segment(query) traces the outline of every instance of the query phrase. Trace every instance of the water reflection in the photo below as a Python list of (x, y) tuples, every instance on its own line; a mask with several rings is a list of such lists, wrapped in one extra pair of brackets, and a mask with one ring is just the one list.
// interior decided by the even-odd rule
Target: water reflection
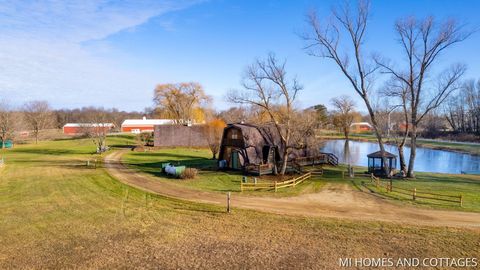
[[(417, 157), (415, 161), (415, 170), (423, 172), (454, 173), (459, 173), (462, 171), (480, 171), (480, 156), (475, 156), (467, 154), (417, 147)], [(378, 144), (371, 142), (352, 141), (340, 140), (327, 140), (321, 148), (321, 151), (333, 153), (339, 158), (340, 163), (362, 166), (368, 166), (367, 154), (374, 152), (379, 150)], [(396, 147), (391, 145), (386, 145), (385, 150), (398, 156)], [(408, 165), (410, 148), (405, 146), (405, 157)], [(399, 168), (399, 162), (397, 157), (397, 168)]]

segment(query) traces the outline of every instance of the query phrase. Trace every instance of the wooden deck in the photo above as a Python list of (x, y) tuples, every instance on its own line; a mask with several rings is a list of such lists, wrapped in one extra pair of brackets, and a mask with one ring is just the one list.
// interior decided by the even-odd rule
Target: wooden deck
[[(338, 160), (336, 156), (332, 154), (328, 153), (322, 153), (322, 154), (315, 156), (304, 157), (296, 158), (292, 160), (287, 163), (287, 172), (293, 172), (302, 173), (302, 167), (304, 166), (325, 165), (323, 164), (335, 166), (338, 165)], [(250, 164), (245, 167), (246, 174), (261, 176), (262, 175), (273, 174), (273, 164)]]

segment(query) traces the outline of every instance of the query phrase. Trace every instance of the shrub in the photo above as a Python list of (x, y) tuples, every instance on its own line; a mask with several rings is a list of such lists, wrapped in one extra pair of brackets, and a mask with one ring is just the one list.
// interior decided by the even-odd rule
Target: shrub
[(198, 171), (197, 169), (193, 168), (187, 168), (181, 173), (180, 178), (183, 179), (195, 179), (197, 175)]

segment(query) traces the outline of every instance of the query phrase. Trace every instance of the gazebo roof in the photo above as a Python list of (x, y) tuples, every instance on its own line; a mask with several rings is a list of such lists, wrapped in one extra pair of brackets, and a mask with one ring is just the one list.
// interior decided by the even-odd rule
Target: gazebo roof
[(393, 154), (389, 152), (385, 151), (376, 151), (378, 152), (374, 152), (367, 155), (368, 158), (384, 158), (382, 157), (389, 158), (396, 158), (396, 155)]

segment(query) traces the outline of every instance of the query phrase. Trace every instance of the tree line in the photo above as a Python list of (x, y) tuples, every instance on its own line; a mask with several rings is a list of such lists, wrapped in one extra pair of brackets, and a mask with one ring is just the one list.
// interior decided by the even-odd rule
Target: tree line
[(41, 131), (47, 129), (59, 129), (68, 123), (114, 123), (116, 130), (119, 130), (123, 121), (128, 118), (140, 118), (145, 115), (149, 116), (149, 112), (132, 112), (122, 111), (115, 108), (106, 109), (101, 107), (86, 107), (74, 109), (53, 109), (47, 101), (34, 101), (28, 102), (16, 108), (4, 100), (0, 102), (0, 140), (5, 141), (19, 136), (19, 132), (25, 131), (31, 132), (36, 142), (38, 142)]
[[(379, 52), (382, 48), (370, 48), (365, 41), (370, 29), (370, 2), (361, 0), (354, 5), (347, 2), (333, 9), (328, 17), (320, 16), (316, 10), (307, 14), (305, 32), (299, 36), (303, 41), (305, 54), (333, 63), (351, 87), (352, 95), (359, 97), (365, 107), (380, 149), (385, 152), (385, 141), (393, 137), (400, 157), (401, 171), (408, 177), (415, 177), (414, 171), (416, 154), (417, 138), (424, 127), (436, 121), (426, 121), (433, 119), (443, 111), (443, 116), (455, 131), (479, 133), (480, 83), (462, 81), (467, 66), (455, 63), (439, 68), (439, 62), (450, 49), (467, 39), (474, 32), (452, 19), (438, 20), (433, 17), (418, 18), (411, 16), (398, 19), (393, 26), (398, 42), (397, 62)], [(328, 115), (323, 104), (306, 109), (298, 108), (298, 98), (303, 89), (301, 82), (287, 70), (287, 61), (270, 52), (266, 57), (257, 59), (245, 68), (241, 81), (242, 88), (229, 91), (225, 99), (236, 106), (222, 112), (216, 112), (212, 107), (212, 98), (206, 94), (202, 86), (196, 82), (161, 84), (154, 89), (154, 106), (142, 113), (129, 113), (113, 109), (87, 108), (68, 110), (51, 110), (46, 102), (33, 102), (16, 111), (2, 109), (0, 130), (9, 133), (11, 121), (3, 120), (20, 113), (37, 138), (39, 130), (48, 125), (59, 127), (66, 122), (84, 122), (101, 113), (118, 127), (124, 118), (136, 118), (146, 113), (152, 117), (173, 119), (177, 124), (210, 123), (219, 132), (219, 119), (228, 122), (247, 121), (272, 125), (279, 135), (284, 151), (281, 155), (283, 159), (279, 172), (285, 173), (287, 158), (292, 151), (316, 142), (314, 130), (329, 122), (341, 130), (348, 139), (351, 123), (360, 117), (355, 110), (356, 103), (347, 95), (330, 100), (334, 111)], [(408, 142), (411, 148), (408, 165), (404, 156), (404, 147)], [(392, 134), (391, 116), (396, 118), (397, 123), (401, 123)], [(388, 169), (384, 160), (384, 170)], [(213, 137), (218, 141), (218, 134)]]

